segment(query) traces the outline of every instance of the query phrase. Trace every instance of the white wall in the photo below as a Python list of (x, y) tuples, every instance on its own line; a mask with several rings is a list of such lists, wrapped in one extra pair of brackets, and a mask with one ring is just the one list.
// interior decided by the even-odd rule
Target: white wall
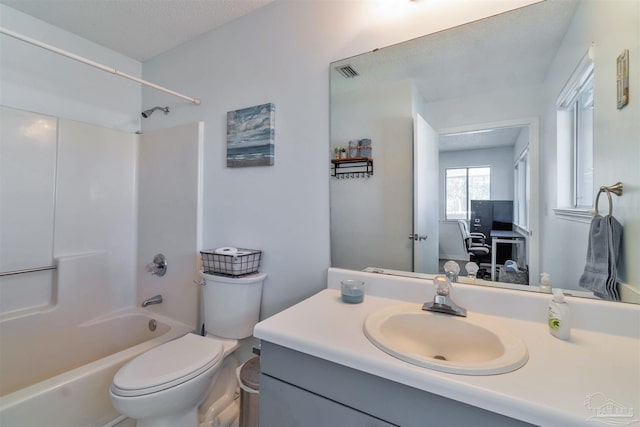
[[(54, 315), (46, 320), (72, 324), (138, 303), (158, 293), (164, 295), (165, 303), (150, 309), (196, 327), (199, 314), (198, 306), (199, 286), (195, 284), (201, 235), (201, 170), (202, 126), (198, 123), (140, 135), (3, 107), (2, 111), (2, 222), (1, 271), (38, 267), (58, 264), (58, 271), (0, 277), (0, 318), (52, 309)], [(164, 277), (153, 276), (143, 268), (160, 252), (167, 256), (170, 268)], [(18, 168), (9, 168), (5, 161), (17, 162)], [(16, 158), (21, 146), (27, 152)]]
[[(59, 121), (54, 243), (53, 256), (59, 257), (103, 250), (106, 270), (96, 273), (95, 283), (109, 283), (109, 291), (92, 295), (94, 314), (131, 305), (135, 298), (135, 281), (134, 274), (136, 219), (135, 214), (135, 187), (136, 137), (132, 132), (140, 128), (141, 89), (139, 85), (4, 35), (0, 35), (0, 104), (65, 119)], [(118, 69), (135, 76), (140, 76), (142, 65), (136, 61), (39, 20), (0, 4), (0, 26)], [(12, 296), (17, 298), (13, 309), (46, 303), (53, 297), (48, 286), (33, 293), (19, 293)]]
[(445, 213), (446, 201), (445, 196), (445, 175), (446, 169), (450, 168), (480, 166), (491, 166), (491, 200), (513, 200), (513, 147), (505, 147), (488, 149), (440, 152), (440, 180), (439, 191), (440, 237), (439, 242), (441, 258), (450, 259), (469, 259), (465, 251), (457, 221), (447, 221)]
[[(277, 1), (249, 15), (144, 63), (144, 78), (202, 99), (202, 105), (198, 107), (169, 99), (148, 89), (143, 90), (144, 107), (169, 103), (173, 111), (169, 116), (155, 115), (143, 123), (145, 131), (201, 119), (205, 122), (204, 246), (241, 245), (264, 249), (263, 271), (269, 273), (263, 296), (263, 318), (323, 288), (329, 262), (329, 171), (328, 152), (329, 130), (329, 65), (332, 61), (402, 41), (520, 6), (532, 1), (496, 1), (480, 2), (463, 0), (452, 2), (407, 2), (403, 7), (395, 4), (392, 11), (379, 9), (379, 2), (309, 2)], [(275, 166), (245, 169), (225, 169), (225, 112), (272, 101), (276, 106), (276, 149)]]
[(441, 101), (427, 103), (426, 107), (428, 120), (439, 132), (460, 127), (483, 124), (485, 128), (487, 123), (504, 122), (526, 119), (539, 116), (542, 112), (544, 96), (544, 87), (540, 85), (534, 85), (487, 93), (465, 97), (449, 99)]
[[(136, 136), (132, 133), (140, 128), (141, 94), (140, 85), (60, 56), (7, 36), (0, 34), (0, 105), (49, 115), (56, 127), (53, 132), (57, 140), (57, 165), (54, 242), (50, 247), (52, 253), (61, 263), (85, 268), (99, 262), (100, 270), (95, 270), (92, 284), (97, 293), (87, 294), (86, 278), (91, 274), (87, 270), (80, 288), (93, 303), (83, 305), (92, 309), (93, 315), (131, 305), (137, 297), (134, 272), (136, 236)], [(0, 4), (0, 26), (136, 76), (141, 76), (141, 63), (56, 27)], [(81, 277), (72, 272), (77, 268), (61, 266), (57, 273), (40, 273), (41, 284), (30, 290), (24, 286), (3, 301), (4, 312), (51, 303), (67, 303), (55, 300), (68, 289), (58, 289), (58, 295), (51, 291), (51, 277)], [(6, 281), (32, 284), (36, 281), (19, 274), (3, 281), (3, 292), (7, 290)], [(77, 302), (80, 293), (73, 291), (72, 299), (71, 303)], [(18, 186), (16, 191), (26, 191), (26, 187)]]
[[(620, 279), (638, 288), (640, 282), (640, 245), (636, 236), (640, 236), (640, 192), (632, 190), (640, 184), (640, 146), (637, 139), (640, 134), (640, 103), (631, 101), (622, 111), (616, 108), (616, 58), (625, 48), (630, 50), (630, 93), (640, 93), (640, 68), (637, 61), (640, 56), (640, 39), (637, 35), (640, 27), (640, 3), (621, 1), (615, 3), (615, 7), (609, 7), (608, 2), (584, 2), (577, 11), (574, 21), (584, 23), (579, 26), (574, 24), (568, 31), (549, 73), (553, 78), (547, 82), (545, 120), (548, 124), (544, 129), (541, 157), (542, 166), (556, 164), (557, 147), (555, 141), (556, 99), (566, 81), (592, 42), (594, 43), (595, 87), (595, 123), (594, 182), (596, 187), (613, 184), (618, 181), (624, 182), (626, 193), (621, 197), (614, 197), (613, 215), (624, 225), (624, 260), (618, 271)], [(551, 274), (552, 282), (567, 287), (577, 283), (585, 265), (589, 224), (569, 221), (556, 216), (552, 210), (557, 204), (557, 178), (555, 167), (546, 167), (541, 175), (541, 187), (544, 198), (541, 208), (542, 250), (542, 268)], [(601, 197), (601, 212), (608, 210), (606, 197)], [(635, 34), (630, 45), (627, 34)]]
[(110, 309), (121, 308), (130, 304), (135, 294), (133, 267), (136, 241), (135, 212), (136, 199), (135, 176), (136, 148), (137, 135), (69, 120), (59, 120), (58, 139), (58, 156), (55, 209), (54, 253), (56, 257), (103, 250), (106, 254), (106, 283), (110, 283), (109, 300), (105, 305)]
[(370, 267), (380, 267), (410, 271), (412, 267), (412, 244), (406, 237), (412, 232), (413, 200), (413, 170), (404, 166), (413, 163), (412, 93), (414, 88), (410, 81), (400, 81), (357, 92), (352, 91), (334, 96), (332, 100), (331, 113), (332, 139), (330, 143), (331, 148), (337, 146), (346, 147), (351, 139), (371, 138), (374, 173), (371, 178), (347, 179), (332, 178), (330, 182), (331, 214), (331, 265), (337, 267), (359, 269)]
[[(141, 95), (140, 85), (130, 81), (47, 51), (5, 35), (0, 35), (0, 105), (26, 110), (132, 132), (140, 129)], [(8, 7), (0, 3), (0, 26), (10, 30), (114, 68), (140, 78), (142, 66), (139, 62)]]
[(513, 158), (513, 163), (515, 163), (529, 146), (529, 132), (527, 127), (523, 127), (520, 132), (518, 136), (514, 145), (513, 152), (514, 157)]
[[(148, 306), (151, 310), (181, 321), (196, 328), (199, 316), (199, 286), (193, 282), (197, 278), (198, 260), (202, 232), (201, 225), (201, 178), (202, 141), (203, 129), (202, 123), (193, 123), (140, 135), (137, 176), (138, 187), (137, 278), (137, 304), (157, 294), (161, 294), (164, 300), (163, 304)], [(165, 276), (153, 275), (144, 268), (159, 252), (166, 256), (168, 267)]]
[[(135, 216), (135, 185), (136, 135), (88, 124), (3, 108), (3, 155), (6, 151), (4, 144), (13, 142), (12, 138), (5, 139), (6, 135), (44, 131), (49, 136), (41, 148), (30, 147), (35, 159), (38, 150), (46, 150), (55, 176), (40, 177), (40, 184), (49, 195), (48, 203), (31, 208), (49, 212), (52, 220), (42, 228), (46, 221), (32, 218), (29, 206), (22, 206), (11, 224), (3, 222), (3, 236), (7, 226), (20, 229), (27, 233), (12, 245), (2, 247), (1, 258), (13, 261), (12, 265), (1, 267), (9, 270), (49, 266), (58, 261), (58, 271), (2, 277), (2, 313), (10, 317), (12, 312), (50, 305), (58, 309), (56, 314), (70, 320), (81, 321), (131, 304), (135, 296), (135, 284), (133, 269), (136, 239)], [(2, 193), (13, 193), (18, 201), (23, 202), (35, 194), (28, 181), (15, 176), (2, 182)], [(31, 127), (24, 128), (25, 121), (16, 117), (30, 117)], [(22, 159), (23, 169), (29, 173), (30, 164)]]
[[(53, 265), (54, 204), (57, 149), (57, 118), (4, 107), (0, 107), (0, 272), (12, 271)], [(0, 277), (0, 314), (26, 308), (47, 305), (52, 297), (53, 271), (43, 271), (36, 273)]]

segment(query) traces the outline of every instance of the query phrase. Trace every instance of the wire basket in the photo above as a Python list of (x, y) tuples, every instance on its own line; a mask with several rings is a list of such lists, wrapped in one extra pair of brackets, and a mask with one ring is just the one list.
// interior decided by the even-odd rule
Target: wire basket
[(242, 249), (238, 248), (237, 253), (231, 254), (223, 254), (215, 253), (215, 249), (201, 251), (201, 253), (204, 274), (213, 274), (236, 277), (252, 274), (258, 271), (260, 265), (262, 250)]

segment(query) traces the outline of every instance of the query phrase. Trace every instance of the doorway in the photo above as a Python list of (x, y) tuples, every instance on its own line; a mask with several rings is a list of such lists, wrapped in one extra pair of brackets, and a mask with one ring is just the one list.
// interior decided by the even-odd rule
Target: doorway
[[(532, 215), (537, 209), (537, 161), (538, 129), (537, 119), (523, 119), (505, 122), (481, 124), (441, 130), (439, 134), (439, 188), (440, 246), (439, 254), (441, 270), (444, 262), (450, 259), (456, 260), (463, 270), (469, 257), (464, 247), (458, 220), (466, 220), (470, 231), (476, 231), (473, 226), (478, 220), (473, 215), (472, 203), (481, 204), (478, 200), (487, 200), (487, 204), (502, 203), (500, 209), (503, 216), (505, 209), (509, 214), (506, 219), (500, 218), (498, 222), (509, 222), (495, 228), (512, 230), (522, 237), (522, 244), (507, 244), (501, 240), (497, 241), (495, 268), (496, 276), (505, 260), (505, 250), (517, 262), (519, 267), (527, 271), (527, 284), (535, 280), (538, 275), (538, 236), (533, 232), (537, 224), (537, 215)], [(491, 235), (492, 218), (485, 233)], [(486, 243), (492, 247), (492, 238), (487, 234)], [(503, 279), (508, 281), (514, 279), (503, 273)], [(478, 175), (488, 175), (488, 179), (479, 179)], [(516, 280), (522, 283), (522, 274)], [(518, 249), (511, 252), (511, 246)]]

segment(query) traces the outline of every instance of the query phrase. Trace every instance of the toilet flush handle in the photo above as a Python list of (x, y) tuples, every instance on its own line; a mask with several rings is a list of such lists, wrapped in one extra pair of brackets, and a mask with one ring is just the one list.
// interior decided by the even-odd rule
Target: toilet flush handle
[(198, 280), (193, 280), (193, 284), (194, 283), (198, 285), (204, 286), (206, 285), (206, 281), (202, 279)]

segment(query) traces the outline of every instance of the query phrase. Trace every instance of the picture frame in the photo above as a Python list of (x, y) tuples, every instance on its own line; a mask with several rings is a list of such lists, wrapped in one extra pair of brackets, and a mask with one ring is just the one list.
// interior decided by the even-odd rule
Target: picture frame
[(268, 103), (232, 111), (227, 113), (227, 167), (232, 168), (258, 166), (274, 166), (275, 148), (275, 104)]
[(624, 108), (629, 102), (629, 50), (625, 49), (617, 58), (616, 78), (617, 88), (617, 108), (620, 109)]

